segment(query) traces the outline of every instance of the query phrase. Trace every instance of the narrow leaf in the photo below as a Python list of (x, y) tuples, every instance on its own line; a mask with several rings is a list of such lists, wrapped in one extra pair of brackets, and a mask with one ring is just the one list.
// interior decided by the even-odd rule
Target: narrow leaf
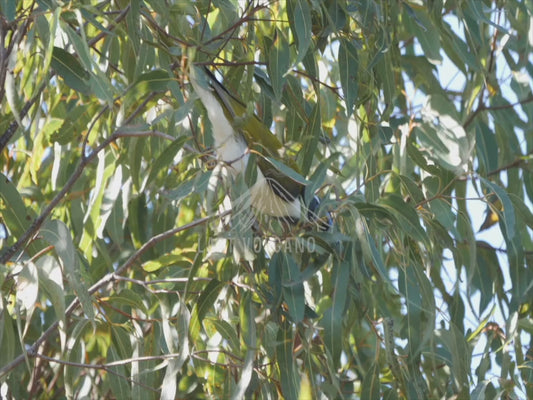
[(333, 270), (332, 283), (334, 290), (332, 297), (332, 306), (325, 313), (319, 324), (324, 328), (324, 342), (335, 365), (339, 366), (343, 343), (343, 317), (346, 306), (348, 282), (349, 280), (350, 266), (347, 258), (342, 262), (336, 263)]
[(306, 134), (303, 150), (299, 153), (303, 156), (301, 165), (302, 165), (301, 169), (303, 174), (308, 174), (311, 168), (312, 162), (316, 152), (319, 139), (322, 135), (321, 122), (320, 102), (317, 102), (314, 106), (310, 116), (306, 130)]
[(281, 100), (283, 90), (286, 80), (286, 73), (288, 72), (290, 64), (289, 59), (289, 46), (281, 31), (276, 31), (276, 37), (273, 44), (273, 47), (270, 51), (269, 58), (268, 70), (275, 97), (278, 102)]
[(285, 325), (282, 329), (279, 330), (277, 339), (279, 343), (276, 350), (277, 356), (277, 362), (280, 374), (282, 394), (286, 400), (297, 400), (298, 398), (300, 387), (299, 389), (300, 380), (297, 372), (293, 355), (293, 336), (289, 326)]
[(208, 311), (212, 306), (217, 298), (224, 284), (216, 279), (212, 279), (202, 292), (198, 300), (193, 309), (191, 317), (190, 322), (189, 330), (192, 338), (196, 339), (200, 331), (202, 321)]
[(294, 9), (294, 22), (290, 25), (297, 40), (298, 48), (298, 55), (295, 64), (301, 62), (306, 55), (311, 43), (313, 33), (312, 32), (312, 23), (311, 14), (307, 0), (297, 0)]
[(352, 114), (358, 92), (358, 83), (357, 76), (359, 59), (358, 58), (356, 46), (350, 41), (345, 39), (341, 39), (338, 52), (339, 68), (341, 86), (343, 91), (346, 108), (346, 115), (348, 116)]
[(379, 368), (379, 364), (373, 363), (369, 370), (367, 370), (362, 383), (362, 387), (361, 398), (370, 400), (375, 399), (380, 399), (380, 389)]
[(91, 321), (94, 317), (94, 311), (92, 305), (92, 300), (87, 287), (83, 280), (77, 255), (74, 247), (69, 229), (62, 221), (56, 220), (51, 220), (44, 224), (40, 231), (43, 238), (53, 246), (60, 260), (67, 279), (69, 283), (76, 293), (84, 311)]
[(422, 242), (429, 247), (429, 241), (426, 233), (420, 224), (420, 219), (412, 204), (406, 202), (399, 196), (395, 194), (389, 194), (380, 199), (379, 204), (390, 211), (391, 214), (395, 217), (398, 222), (398, 227), (404, 230), (404, 232), (411, 236), (416, 240)]
[(46, 255), (37, 260), (35, 263), (38, 269), (39, 275), (39, 282), (44, 291), (47, 295), (49, 300), (52, 304), (57, 318), (65, 322), (65, 292), (63, 286), (63, 274), (59, 264), (54, 257)]
[(89, 94), (91, 90), (89, 83), (90, 76), (89, 72), (84, 69), (80, 63), (74, 56), (63, 49), (58, 47), (54, 47), (51, 64), (52, 68), (60, 75), (69, 87), (84, 94)]
[(11, 234), (17, 237), (23, 234), (25, 230), (29, 227), (30, 223), (33, 218), (31, 211), (25, 207), (24, 202), (15, 185), (4, 175), (0, 172), (0, 201), (0, 209), (3, 220), (6, 224)]
[(305, 296), (303, 283), (300, 277), (300, 271), (298, 265), (294, 259), (290, 254), (279, 252), (283, 264), (282, 269), (282, 291), (284, 300), (287, 302), (289, 313), (293, 322), (299, 322), (303, 320), (305, 309)]

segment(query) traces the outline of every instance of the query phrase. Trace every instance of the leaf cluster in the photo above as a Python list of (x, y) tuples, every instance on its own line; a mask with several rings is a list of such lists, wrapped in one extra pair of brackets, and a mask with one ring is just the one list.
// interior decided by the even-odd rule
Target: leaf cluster
[[(226, 0), (170, 1), (0, 1), (0, 389), (12, 398), (364, 398), (533, 398), (532, 172), (533, 114), (531, 39), (532, 4), (526, 1), (445, 1), (295, 0), (267, 2)], [(249, 189), (256, 177), (252, 170), (232, 181), (213, 155), (211, 126), (188, 81), (190, 64), (206, 64), (283, 145), (275, 168), (307, 181), (306, 202), (317, 192), (323, 198), (318, 217), (334, 219), (328, 232), (311, 220), (295, 224), (258, 216), (249, 205)]]

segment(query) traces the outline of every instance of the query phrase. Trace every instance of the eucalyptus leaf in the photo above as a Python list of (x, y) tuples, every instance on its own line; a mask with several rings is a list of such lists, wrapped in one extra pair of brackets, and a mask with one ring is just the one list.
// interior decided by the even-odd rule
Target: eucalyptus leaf
[(50, 220), (44, 224), (40, 231), (40, 233), (46, 241), (52, 245), (61, 262), (61, 264), (65, 272), (65, 276), (69, 284), (74, 290), (82, 306), (84, 312), (90, 320), (94, 319), (94, 311), (91, 296), (88, 291), (88, 286), (82, 277), (82, 274), (77, 252), (76, 252), (69, 229), (62, 221), (56, 220)]
[(286, 75), (290, 67), (289, 48), (287, 41), (282, 33), (278, 30), (275, 35), (273, 46), (270, 50), (269, 57), (268, 70), (274, 94), (277, 101), (280, 102), (286, 79)]

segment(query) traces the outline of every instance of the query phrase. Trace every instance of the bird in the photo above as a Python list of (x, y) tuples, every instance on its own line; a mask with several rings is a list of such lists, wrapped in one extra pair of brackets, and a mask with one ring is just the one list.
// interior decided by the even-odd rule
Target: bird
[(488, 194), (486, 200), (487, 202), (486, 215), (484, 220), (477, 233), (488, 229), (500, 221), (500, 215), (503, 210), (503, 205), (501, 201), (497, 196), (493, 194)]
[(208, 68), (191, 65), (189, 79), (194, 90), (207, 112), (207, 116), (211, 123), (216, 157), (225, 165), (234, 178), (240, 174), (244, 174), (251, 160), (257, 164), (256, 181), (249, 189), (251, 207), (259, 213), (287, 220), (294, 223), (304, 219), (308, 221), (317, 221), (321, 230), (327, 230), (332, 222), (329, 213), (324, 220), (318, 218), (318, 210), (320, 206), (320, 199), (314, 194), (307, 204), (304, 199), (308, 181), (280, 162), (281, 142), (259, 118), (256, 114), (249, 115), (247, 108), (234, 94), (230, 93)]

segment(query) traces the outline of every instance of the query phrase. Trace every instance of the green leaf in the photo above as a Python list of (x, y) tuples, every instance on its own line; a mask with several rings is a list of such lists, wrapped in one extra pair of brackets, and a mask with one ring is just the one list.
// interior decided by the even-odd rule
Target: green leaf
[(397, 175), (401, 183), (404, 190), (402, 193), (408, 194), (412, 201), (416, 204), (421, 203), (425, 198), (423, 191), (419, 187), (417, 183), (412, 179), (406, 176), (402, 175)]
[(465, 339), (464, 335), (451, 323), (449, 330), (439, 330), (436, 335), (439, 340), (444, 346), (451, 356), (451, 358), (448, 363), (452, 373), (452, 381), (456, 391), (468, 395), (469, 385), (469, 381), (468, 377), (470, 376), (469, 370), (471, 353)]
[(145, 305), (143, 302), (143, 298), (138, 294), (130, 289), (127, 288), (120, 291), (120, 293), (114, 295), (109, 298), (111, 304), (124, 305), (141, 311), (145, 313), (149, 313)]
[(155, 259), (146, 261), (142, 266), (143, 270), (147, 272), (155, 272), (162, 268), (168, 267), (180, 263), (184, 262), (189, 263), (190, 259), (186, 255), (182, 254), (162, 254), (161, 256)]
[(38, 269), (40, 286), (42, 287), (53, 307), (57, 318), (65, 323), (65, 292), (63, 286), (63, 274), (60, 266), (56, 259), (50, 256), (46, 255), (37, 260), (35, 263)]
[(302, 157), (301, 168), (303, 174), (306, 175), (309, 173), (316, 152), (319, 139), (322, 138), (320, 102), (317, 102), (314, 106), (311, 112), (306, 129), (306, 134), (304, 145), (300, 155)]
[(192, 311), (189, 330), (190, 334), (194, 341), (198, 340), (198, 335), (200, 331), (202, 321), (205, 316), (214, 303), (224, 285), (225, 284), (215, 279), (212, 279), (202, 292)]
[(146, 229), (148, 222), (147, 223), (148, 213), (145, 194), (143, 194), (131, 199), (128, 208), (128, 226), (132, 236), (133, 242), (137, 248), (139, 247), (148, 240), (147, 237), (148, 233)]
[(213, 324), (215, 329), (228, 343), (230, 347), (233, 352), (237, 353), (241, 351), (240, 343), (237, 334), (236, 330), (230, 323), (226, 321), (213, 318), (206, 318), (204, 323), (208, 323)]
[(458, 175), (463, 174), (467, 169), (473, 147), (473, 141), (471, 141), (460, 122), (459, 117), (454, 105), (447, 99), (440, 95), (434, 95), (429, 97), (423, 111), (423, 116), (424, 122), (419, 127), (415, 129), (418, 139), (425, 150), (428, 158), (433, 160), (444, 168), (453, 172)]
[(479, 290), (480, 294), (478, 313), (482, 315), (485, 310), (494, 299), (495, 294), (503, 297), (503, 293), (497, 293), (498, 288), (502, 288), (504, 280), (496, 252), (488, 243), (481, 241), (477, 241), (477, 264), (470, 272), (469, 287), (469, 291)]
[(23, 200), (14, 184), (4, 175), (0, 172), (0, 201), (0, 209), (3, 220), (6, 224), (11, 234), (16, 238), (20, 237), (29, 227), (34, 217), (32, 212), (25, 207)]
[[(98, 236), (99, 232), (98, 228), (105, 225), (101, 220), (102, 210), (103, 202), (107, 184), (110, 180), (114, 184), (118, 185), (122, 181), (121, 176), (116, 176), (122, 174), (121, 169), (121, 165), (116, 166), (115, 158), (112, 152), (100, 152), (97, 157), (98, 163), (96, 173), (96, 178), (92, 188), (92, 192), (89, 203), (83, 219), (84, 227), (83, 233), (79, 243), (79, 248), (90, 260), (91, 247), (97, 238), (102, 238)], [(110, 188), (107, 192), (108, 197), (118, 195), (117, 188)]]
[(422, 269), (420, 265), (411, 265), (401, 269), (399, 274), (398, 285), (400, 292), (404, 295), (407, 309), (406, 318), (407, 336), (409, 343), (409, 350), (410, 356), (414, 359), (419, 356), (427, 341), (432, 336), (435, 324), (435, 301), (431, 284), (429, 280)]
[(370, 233), (367, 225), (363, 219), (357, 217), (355, 226), (357, 237), (360, 242), (361, 248), (366, 260), (370, 261), (377, 271), (381, 279), (385, 282), (391, 284), (391, 288), (393, 287), (391, 282), (381, 254), (378, 249), (374, 240)]
[(429, 62), (433, 64), (442, 64), (442, 56), (440, 53), (440, 31), (433, 23), (426, 13), (413, 11), (407, 4), (403, 4), (409, 15), (411, 16), (405, 19), (407, 28), (416, 36)]
[(301, 278), (301, 274), (297, 263), (291, 255), (280, 251), (273, 256), (275, 257), (279, 257), (282, 265), (282, 289), (283, 297), (287, 304), (289, 313), (293, 322), (297, 323), (302, 321), (304, 317), (305, 307), (305, 299), (304, 286)]
[(361, 399), (380, 399), (380, 390), (379, 367), (379, 363), (373, 363), (370, 369), (366, 371), (362, 384)]
[[(484, 23), (491, 25), (496, 29), (503, 34), (509, 34), (509, 30), (503, 26), (494, 22), (491, 18), (487, 17), (486, 13), (487, 14), (491, 15), (493, 10), (485, 6), (482, 2), (473, 1), (466, 2), (466, 10), (468, 14), (472, 14), (472, 20), (478, 24), (482, 21)], [(485, 8), (485, 10), (482, 9)]]
[[(176, 397), (178, 375), (182, 369), (185, 362), (189, 356), (188, 339), (188, 325), (190, 317), (189, 312), (184, 302), (180, 301), (177, 305), (168, 303), (166, 297), (160, 296), (160, 306), (163, 319), (162, 326), (165, 342), (170, 353), (180, 353), (179, 358), (173, 358), (169, 360), (165, 370), (165, 374), (162, 383), (161, 399), (171, 399)], [(175, 325), (173, 321), (175, 312), (177, 312), (177, 324)]]
[(455, 227), (456, 217), (451, 208), (451, 204), (441, 198), (437, 198), (430, 201), (428, 205), (430, 209), (439, 223), (443, 225), (446, 230), (451, 232), (457, 238), (461, 238)]
[(452, 61), (458, 69), (466, 75), (467, 73), (467, 67), (473, 71), (480, 71), (482, 67), (480, 62), (481, 60), (476, 57), (476, 53), (471, 51), (471, 49), (465, 41), (460, 37), (448, 23), (445, 22), (442, 24), (443, 28), (443, 39), (441, 43), (446, 54)]
[(110, 81), (104, 74), (98, 71), (92, 74), (89, 83), (95, 94), (99, 99), (105, 101), (108, 105), (112, 105), (114, 100), (114, 88)]
[(343, 327), (344, 314), (346, 309), (350, 268), (348, 257), (344, 260), (335, 264), (332, 273), (332, 286), (334, 291), (332, 297), (332, 303), (331, 308), (327, 309), (319, 323), (324, 328), (324, 339), (325, 345), (328, 350), (334, 365), (339, 366), (343, 345), (343, 340), (344, 336)]
[(344, 28), (348, 19), (345, 12), (347, 5), (345, 2), (337, 1), (333, 1), (329, 2), (325, 2), (324, 5), (329, 6), (324, 10), (327, 15), (327, 19), (329, 28), (335, 32), (337, 32)]
[(420, 224), (420, 219), (412, 204), (406, 202), (399, 196), (395, 194), (388, 194), (380, 198), (378, 204), (388, 210), (398, 222), (398, 227), (416, 240), (421, 242), (429, 247), (429, 241), (426, 233)]
[(168, 90), (168, 85), (172, 80), (169, 75), (167, 71), (159, 69), (158, 69), (142, 74), (136, 79), (135, 86), (136, 90), (140, 93), (159, 92), (164, 92)]
[(292, 180), (302, 185), (306, 185), (311, 183), (301, 175), (292, 169), (281, 162), (273, 158), (267, 157), (263, 158), (268, 161), (272, 166), (284, 175), (288, 177)]
[(160, 69), (141, 74), (135, 81), (131, 88), (126, 94), (124, 100), (126, 107), (144, 98), (148, 95), (154, 92), (165, 92), (168, 90), (170, 82), (172, 82), (168, 72)]
[(66, 23), (61, 21), (60, 25), (63, 30), (66, 31), (68, 37), (73, 45), (85, 70), (91, 72), (93, 69), (93, 64), (89, 49), (87, 42)]
[[(292, 18), (289, 16), (290, 25), (297, 42), (297, 58), (295, 64), (300, 63), (306, 55), (309, 48), (312, 42), (312, 23), (311, 14), (307, 0), (289, 0), (289, 5), (294, 4), (294, 12)], [(292, 10), (292, 7), (288, 6), (288, 10)]]
[(18, 275), (16, 293), (17, 300), (22, 306), (26, 313), (24, 332), (23, 331), (21, 339), (25, 336), (31, 323), (33, 314), (39, 294), (39, 287), (38, 270), (33, 262), (27, 262), (22, 267)]
[(51, 66), (63, 79), (68, 86), (75, 90), (84, 94), (90, 94), (91, 90), (90, 83), (90, 75), (88, 71), (84, 69), (78, 60), (74, 56), (63, 49), (58, 47), (54, 47), (52, 57)]
[(15, 331), (15, 327), (10, 313), (5, 312), (5, 305), (3, 297), (0, 301), (0, 311), (1, 309), (0, 318), (0, 365), (7, 365), (15, 356), (15, 352), (20, 352), (21, 350), (17, 344), (18, 341), (16, 337)]
[[(389, 43), (384, 43), (382, 49), (383, 53), (379, 58), (378, 56), (379, 61), (376, 66), (376, 74), (379, 78), (379, 82), (383, 92), (384, 102), (386, 106), (390, 106), (397, 94), (397, 85), (394, 73), (392, 67), (394, 63), (392, 56), (392, 51)], [(388, 108), (392, 110), (392, 107)]]
[(97, 224), (96, 235), (98, 237), (103, 237), (104, 229), (106, 227), (108, 219), (111, 215), (114, 206), (122, 191), (122, 165), (118, 165), (114, 173), (109, 180), (109, 182), (103, 193), (101, 208), (97, 221), (98, 225)]
[(275, 97), (277, 102), (280, 102), (286, 79), (286, 75), (289, 70), (290, 65), (289, 54), (289, 46), (282, 32), (276, 29), (276, 35), (274, 40), (273, 47), (270, 51), (268, 60), (269, 62), (267, 67)]
[(243, 398), (251, 380), (256, 352), (257, 345), (256, 328), (254, 306), (252, 302), (252, 297), (250, 292), (246, 292), (241, 301), (239, 313), (240, 315), (240, 325), (242, 329), (242, 335), (247, 348), (245, 359), (241, 371), (241, 375), (239, 381), (235, 387), (231, 396), (231, 399), (239, 400)]
[(17, 2), (16, 2), (9, 0), (1, 0), (0, 5), (0, 11), (6, 16), (7, 22), (11, 22), (15, 20), (16, 16), (16, 14)]
[(61, 262), (65, 276), (70, 285), (74, 290), (80, 302), (85, 313), (90, 320), (94, 320), (94, 311), (92, 305), (92, 300), (87, 287), (83, 279), (77, 254), (73, 244), (70, 232), (68, 228), (62, 221), (56, 220), (50, 220), (45, 223), (40, 230), (40, 233), (45, 240), (52, 245)]
[(163, 151), (155, 160), (151, 166), (150, 173), (146, 182), (147, 185), (151, 183), (158, 174), (163, 173), (164, 175), (168, 174), (168, 173), (172, 166), (173, 160), (177, 153), (183, 146), (187, 140), (189, 140), (188, 136), (183, 136), (178, 138), (168, 145)]
[(278, 332), (276, 353), (281, 383), (281, 388), (283, 396), (286, 400), (297, 400), (298, 398), (300, 387), (300, 379), (297, 371), (293, 354), (293, 335), (290, 327), (285, 324)]
[(394, 219), (393, 215), (386, 208), (372, 203), (362, 202), (356, 202), (354, 205), (359, 213), (365, 217), (371, 219), (385, 219), (393, 221)]
[(339, 64), (339, 69), (341, 85), (343, 91), (346, 108), (346, 115), (349, 116), (352, 114), (355, 103), (358, 93), (358, 82), (357, 78), (358, 74), (358, 66), (359, 62), (356, 47), (352, 42), (346, 39), (341, 39), (339, 46), (338, 56)]
[[(129, 375), (125, 365), (115, 365), (107, 368), (111, 373), (108, 374), (109, 386), (115, 398), (120, 398), (127, 399), (132, 398), (130, 386), (128, 382), (124, 377)], [(107, 356), (107, 361), (111, 363), (112, 362), (120, 362), (123, 358), (118, 353), (116, 347), (110, 346)]]
[(476, 120), (475, 128), (476, 132), (476, 152), (479, 162), (481, 171), (485, 175), (497, 169), (498, 167), (498, 147), (496, 141), (495, 135), (487, 125), (482, 121)]

